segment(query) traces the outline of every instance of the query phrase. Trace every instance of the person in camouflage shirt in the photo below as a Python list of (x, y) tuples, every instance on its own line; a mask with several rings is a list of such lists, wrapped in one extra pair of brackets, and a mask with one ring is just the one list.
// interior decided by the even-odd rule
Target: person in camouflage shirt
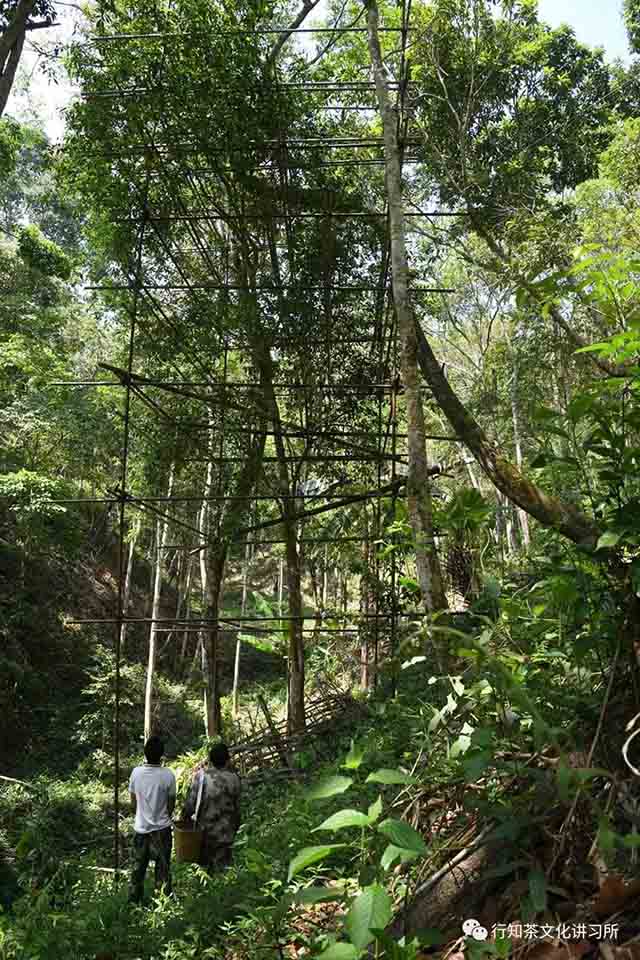
[(197, 826), (204, 831), (200, 858), (200, 864), (211, 869), (217, 869), (230, 865), (232, 858), (232, 846), (235, 835), (240, 825), (240, 799), (241, 787), (240, 778), (229, 766), (230, 755), (226, 744), (220, 743), (212, 747), (209, 754), (209, 765), (197, 772), (193, 781), (183, 809), (183, 818), (190, 819), (195, 812), (199, 788), (202, 780), (202, 795), (198, 813)]

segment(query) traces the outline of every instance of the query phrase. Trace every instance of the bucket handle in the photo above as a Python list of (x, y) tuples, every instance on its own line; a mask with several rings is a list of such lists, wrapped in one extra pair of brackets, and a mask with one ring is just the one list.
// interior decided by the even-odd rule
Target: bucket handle
[(204, 784), (204, 773), (200, 770), (200, 780), (198, 790), (195, 813), (191, 816), (195, 826), (197, 823), (198, 815), (201, 802)]

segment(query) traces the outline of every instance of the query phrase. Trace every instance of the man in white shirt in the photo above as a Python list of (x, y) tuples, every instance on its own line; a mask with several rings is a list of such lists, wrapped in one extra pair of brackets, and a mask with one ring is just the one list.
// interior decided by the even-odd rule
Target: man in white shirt
[(164, 745), (158, 736), (152, 736), (147, 741), (144, 748), (146, 763), (135, 767), (131, 774), (129, 788), (134, 816), (134, 858), (129, 897), (130, 902), (138, 903), (142, 901), (146, 873), (150, 860), (155, 860), (155, 889), (163, 887), (167, 893), (171, 893), (171, 880), (170, 865), (172, 842), (171, 816), (175, 807), (176, 795), (176, 781), (173, 773), (160, 764), (164, 751)]

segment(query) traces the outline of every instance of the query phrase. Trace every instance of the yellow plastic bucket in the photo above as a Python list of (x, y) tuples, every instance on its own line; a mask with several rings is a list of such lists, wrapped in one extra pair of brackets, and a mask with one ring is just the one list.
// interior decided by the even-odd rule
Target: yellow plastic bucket
[(174, 825), (175, 855), (177, 862), (198, 862), (200, 855), (203, 831), (195, 827), (187, 821), (182, 821)]

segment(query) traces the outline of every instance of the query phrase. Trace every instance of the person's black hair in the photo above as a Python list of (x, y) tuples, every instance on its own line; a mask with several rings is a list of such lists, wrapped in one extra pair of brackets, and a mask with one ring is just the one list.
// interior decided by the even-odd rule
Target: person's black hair
[(144, 747), (144, 752), (147, 762), (152, 763), (159, 763), (164, 753), (164, 745), (162, 741), (159, 737), (154, 735), (147, 740)]
[(224, 767), (228, 762), (230, 755), (227, 745), (223, 743), (218, 743), (210, 748), (209, 755), (209, 760), (215, 767), (220, 768)]

